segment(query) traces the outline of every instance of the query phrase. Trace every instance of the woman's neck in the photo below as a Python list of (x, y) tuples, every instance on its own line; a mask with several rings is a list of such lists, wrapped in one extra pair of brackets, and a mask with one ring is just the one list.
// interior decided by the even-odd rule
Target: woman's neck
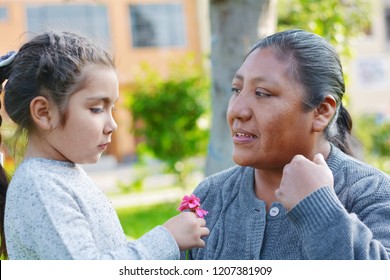
[[(271, 170), (255, 169), (254, 191), (257, 197), (265, 202), (268, 210), (273, 202), (277, 201), (275, 195), (275, 191), (279, 188), (283, 174), (283, 168), (279, 169)], [(319, 153), (323, 154), (324, 158), (327, 159), (330, 153), (331, 149), (330, 143), (327, 140), (319, 142), (317, 147), (315, 147), (310, 155), (303, 155), (311, 160), (314, 158), (315, 154)]]
[(254, 191), (257, 197), (265, 202), (267, 210), (269, 209), (271, 204), (276, 201), (275, 190), (279, 188), (282, 176), (282, 170), (275, 171), (273, 170), (265, 170), (255, 169)]

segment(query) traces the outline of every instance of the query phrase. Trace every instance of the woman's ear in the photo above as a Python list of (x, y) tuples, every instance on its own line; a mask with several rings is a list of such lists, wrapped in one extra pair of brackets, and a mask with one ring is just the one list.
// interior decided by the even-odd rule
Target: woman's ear
[(315, 110), (314, 112), (313, 129), (316, 132), (320, 132), (324, 131), (333, 117), (336, 111), (337, 103), (333, 96), (329, 95), (328, 94), (325, 98)]
[(54, 121), (53, 116), (53, 111), (54, 105), (53, 107), (51, 103), (46, 97), (42, 96), (36, 96), (30, 103), (30, 110), (32, 118), (34, 122), (37, 126), (43, 130), (49, 130), (53, 128), (54, 127), (53, 122)]

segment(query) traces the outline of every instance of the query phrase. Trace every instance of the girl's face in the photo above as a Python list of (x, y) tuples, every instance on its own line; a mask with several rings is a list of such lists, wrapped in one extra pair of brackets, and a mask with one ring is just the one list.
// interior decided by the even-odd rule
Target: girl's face
[(236, 73), (232, 82), (232, 96), (230, 100), (227, 115), (227, 120), (229, 124), (234, 145), (233, 158), (237, 164), (262, 169), (282, 170), (285, 165), (290, 162), (294, 155), (299, 154), (312, 158), (315, 147), (315, 138), (312, 127), (313, 112), (303, 111), (303, 94), (298, 85), (292, 79), (288, 73), (288, 68), (291, 62), (278, 59), (276, 51), (271, 48), (254, 50), (246, 59)]
[(118, 98), (118, 81), (116, 72), (110, 66), (87, 66), (82, 73), (86, 78), (82, 86), (75, 92), (70, 97), (68, 104), (66, 123), (62, 126), (60, 123), (60, 117), (58, 112), (57, 118), (58, 120), (54, 130), (50, 132), (48, 141), (51, 146), (50, 158), (60, 160), (65, 160), (77, 163), (93, 163), (97, 162), (103, 152), (111, 141), (112, 133), (116, 130), (117, 125), (113, 118), (112, 112), (115, 104)]

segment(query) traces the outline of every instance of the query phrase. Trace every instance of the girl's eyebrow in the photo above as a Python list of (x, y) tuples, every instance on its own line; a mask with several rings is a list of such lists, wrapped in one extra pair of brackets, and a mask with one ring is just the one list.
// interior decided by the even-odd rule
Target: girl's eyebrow
[(110, 99), (112, 98), (106, 97), (101, 97), (97, 96), (99, 97), (89, 97), (85, 100), (90, 101), (102, 101), (104, 103), (111, 103), (113, 100), (113, 103), (116, 103), (118, 101), (119, 97), (114, 100)]

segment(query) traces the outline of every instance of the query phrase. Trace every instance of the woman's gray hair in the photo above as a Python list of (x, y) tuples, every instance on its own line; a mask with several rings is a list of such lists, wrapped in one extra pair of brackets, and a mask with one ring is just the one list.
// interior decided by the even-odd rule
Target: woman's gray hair
[(352, 120), (348, 112), (342, 105), (342, 99), (345, 92), (345, 86), (342, 66), (338, 55), (333, 46), (323, 38), (315, 34), (302, 30), (294, 29), (273, 34), (260, 40), (253, 46), (248, 55), (256, 49), (261, 49), (270, 47), (277, 51), (278, 58), (289, 64), (289, 72), (292, 77), (303, 90), (304, 94), (303, 104), (305, 110), (312, 110), (318, 107), (324, 100), (326, 96), (331, 95), (336, 101), (337, 105), (337, 109), (334, 116), (324, 132), (327, 139), (346, 153), (350, 155), (354, 154), (352, 146), (353, 139), (351, 135), (352, 124)]

